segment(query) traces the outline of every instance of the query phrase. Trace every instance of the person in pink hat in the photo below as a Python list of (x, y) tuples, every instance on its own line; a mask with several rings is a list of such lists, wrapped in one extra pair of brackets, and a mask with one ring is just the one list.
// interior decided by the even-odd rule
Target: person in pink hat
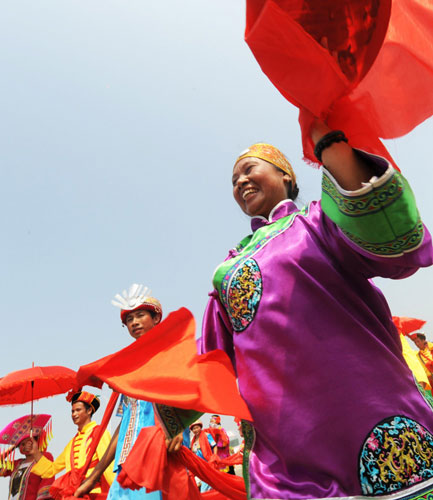
[[(37, 500), (50, 499), (49, 489), (55, 478), (42, 478), (31, 471), (35, 462), (31, 454), (33, 446), (37, 446), (41, 454), (49, 460), (53, 460), (52, 454), (46, 451), (47, 443), (47, 436), (50, 430), (51, 416), (44, 414), (27, 415), (15, 420), (6, 426), (0, 433), (0, 445), (3, 445), (0, 454), (0, 477), (10, 477), (8, 500)], [(14, 459), (17, 448), (24, 458)]]

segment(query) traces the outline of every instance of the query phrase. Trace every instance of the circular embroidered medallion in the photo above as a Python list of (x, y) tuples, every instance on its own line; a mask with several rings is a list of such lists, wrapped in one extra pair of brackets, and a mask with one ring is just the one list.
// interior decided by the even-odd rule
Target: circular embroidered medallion
[(360, 455), (360, 481), (363, 495), (383, 495), (404, 488), (433, 477), (433, 435), (421, 425), (408, 417), (394, 416), (384, 420), (374, 428), (364, 443)]
[(228, 307), (228, 314), (232, 323), (234, 330), (238, 332), (245, 330), (252, 321), (257, 311), (262, 294), (262, 279), (260, 270), (257, 263), (254, 259), (247, 259), (236, 271), (232, 276), (228, 291), (227, 303)]

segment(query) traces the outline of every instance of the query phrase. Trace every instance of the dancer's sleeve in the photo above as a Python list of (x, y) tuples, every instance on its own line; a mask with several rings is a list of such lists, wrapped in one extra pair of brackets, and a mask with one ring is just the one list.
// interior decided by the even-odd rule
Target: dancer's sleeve
[(236, 367), (233, 342), (233, 330), (227, 314), (218, 296), (218, 292), (214, 289), (209, 295), (209, 299), (203, 319), (202, 328), (202, 335), (198, 342), (198, 349), (200, 354), (208, 352), (216, 349), (220, 349), (226, 352), (229, 357), (236, 373)]
[(71, 443), (68, 444), (61, 454), (54, 460), (44, 455), (40, 459), (32, 468), (31, 472), (43, 478), (49, 478), (53, 477), (61, 471), (66, 468), (66, 459), (67, 453), (70, 453), (70, 449)]
[[(50, 495), (49, 490), (54, 481), (54, 477), (48, 478), (42, 478), (38, 477), (37, 479), (40, 481), (37, 493), (36, 500), (45, 500), (52, 499)], [(44, 456), (49, 460), (53, 460), (53, 458), (52, 454), (48, 452), (44, 452)], [(32, 476), (35, 477), (37, 476)]]
[(182, 432), (187, 428), (203, 414), (202, 412), (198, 412), (194, 410), (188, 410), (176, 408), (169, 406), (155, 403), (154, 406), (156, 415), (164, 430), (166, 435), (173, 438)]
[[(413, 193), (406, 179), (384, 159), (361, 151), (356, 152), (373, 167), (375, 175), (357, 191), (347, 191), (341, 188), (331, 174), (324, 167), (322, 185), (322, 211), (337, 227), (337, 240), (343, 241), (356, 255), (363, 257), (357, 262), (354, 258), (350, 263), (358, 268), (369, 278), (376, 276), (395, 278), (403, 278), (411, 275), (419, 268), (433, 264), (433, 254), (430, 234), (421, 221)], [(333, 233), (328, 220), (329, 235)]]

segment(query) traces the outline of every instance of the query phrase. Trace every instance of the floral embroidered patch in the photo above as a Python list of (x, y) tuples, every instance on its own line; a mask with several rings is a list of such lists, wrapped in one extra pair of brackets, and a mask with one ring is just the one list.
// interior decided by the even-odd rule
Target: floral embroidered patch
[(364, 443), (360, 455), (360, 481), (363, 495), (383, 495), (410, 486), (433, 477), (433, 437), (431, 433), (416, 421), (404, 416), (393, 416), (384, 420), (373, 429)]
[(246, 329), (253, 320), (258, 308), (262, 294), (262, 278), (260, 270), (257, 263), (254, 259), (246, 259), (233, 275), (229, 286), (227, 299), (228, 309), (228, 314), (232, 323), (233, 327), (236, 332), (240, 332)]

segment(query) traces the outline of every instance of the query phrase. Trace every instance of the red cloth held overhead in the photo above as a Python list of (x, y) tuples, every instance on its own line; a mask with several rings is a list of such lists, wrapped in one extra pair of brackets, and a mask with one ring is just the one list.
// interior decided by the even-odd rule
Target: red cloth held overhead
[(93, 385), (101, 388), (103, 382), (107, 383), (111, 388), (124, 394), (139, 399), (204, 412), (234, 415), (251, 421), (251, 415), (237, 388), (235, 374), (230, 360), (224, 351), (216, 350), (199, 356), (196, 349), (194, 316), (187, 309), (182, 308), (170, 314), (167, 318), (129, 346), (113, 354), (80, 368), (77, 375), (79, 385)]
[(408, 335), (413, 332), (420, 329), (427, 322), (420, 319), (405, 317), (401, 317), (393, 316), (392, 319), (395, 326), (397, 327), (398, 331), (404, 335)]
[(344, 130), (352, 145), (391, 158), (380, 138), (388, 139), (402, 136), (433, 114), (433, 2), (429, 0), (247, 0), (246, 40), (264, 72), (285, 98), (301, 110), (300, 120), (303, 138), (304, 155), (309, 161), (316, 162), (309, 134), (312, 115), (325, 119), (331, 128)]

